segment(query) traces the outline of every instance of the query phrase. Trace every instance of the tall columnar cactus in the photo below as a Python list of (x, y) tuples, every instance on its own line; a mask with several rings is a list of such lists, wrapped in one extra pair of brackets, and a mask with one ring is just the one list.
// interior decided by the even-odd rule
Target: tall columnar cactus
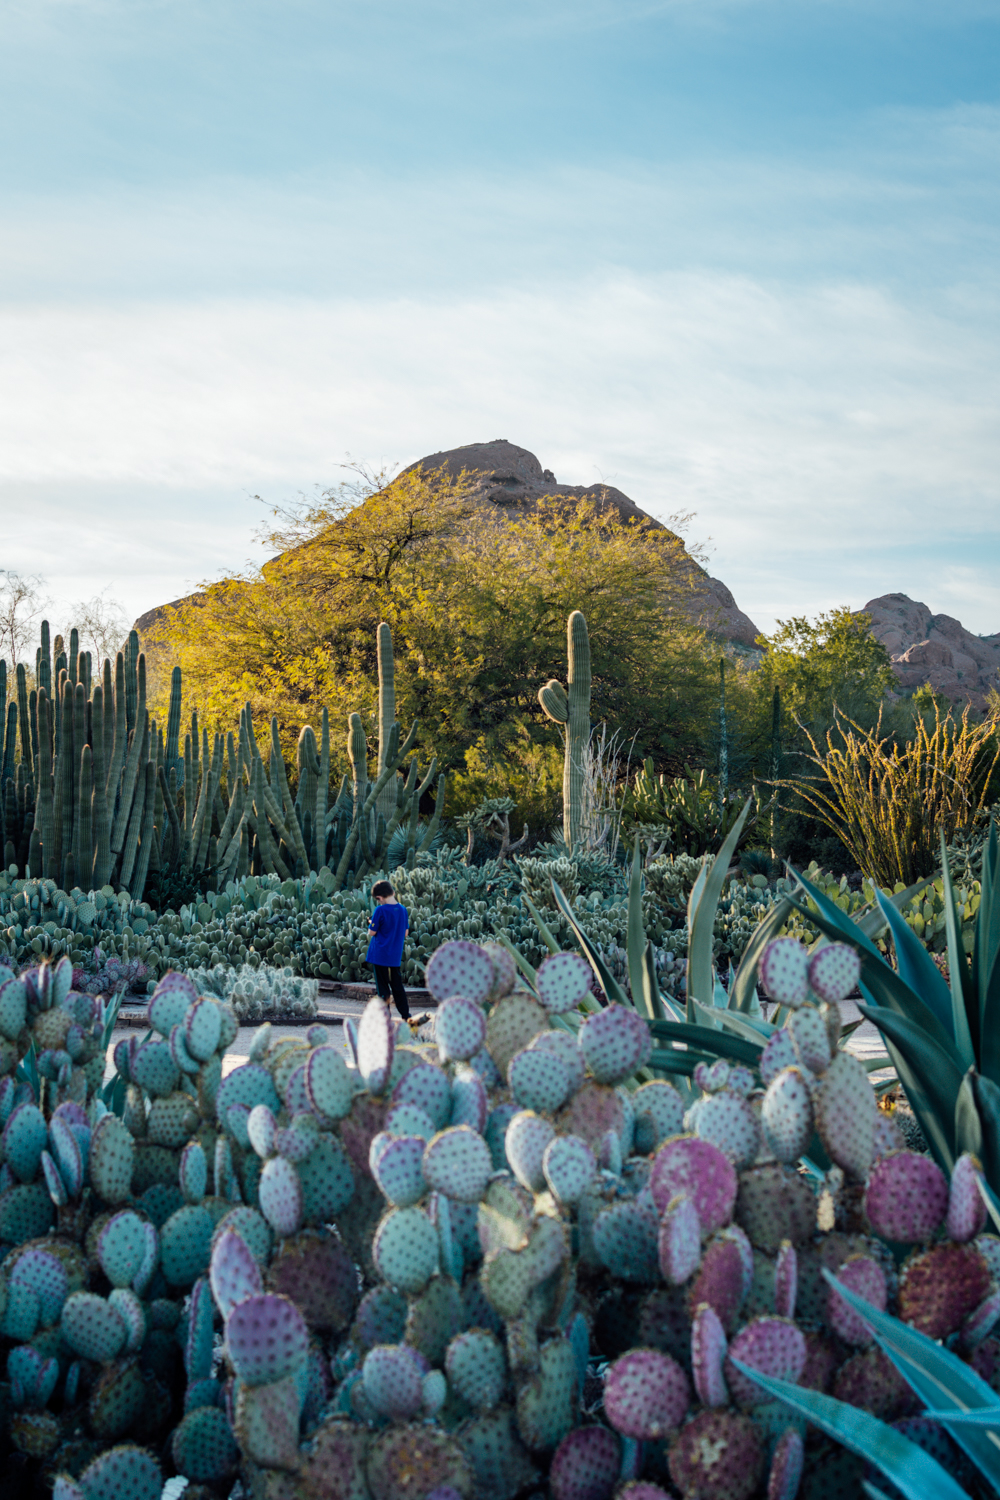
[(387, 857), (410, 867), (433, 840), (443, 810), (445, 780), (438, 777), (435, 813), (428, 826), (419, 821), (420, 802), (438, 774), (434, 760), (422, 777), (414, 760), (405, 778), (398, 775), (415, 738), (416, 726), (403, 743), (395, 720), (391, 637), (385, 625), (379, 634), (380, 740), (376, 782), (369, 782), (366, 739), (360, 716), (352, 714), (348, 747), (355, 779), (330, 798), (330, 720), (324, 708), (319, 735), (307, 725), (299, 738), (297, 795), (290, 793), (276, 718), (272, 718), (270, 754), (266, 761), (256, 740), (250, 703), (241, 711), (238, 732), (211, 737), (194, 712), (182, 741), (180, 669), (172, 671), (167, 726), (157, 724), (146, 707), (146, 665), (135, 631), (114, 664), (107, 660), (95, 680), (89, 655), (80, 651), (77, 633), (52, 641), (44, 623), (33, 690), (20, 663), (9, 705), (7, 665), (0, 662), (0, 851), (4, 872), (44, 879), (77, 901), (110, 887), (124, 888), (139, 902), (148, 877), (181, 874), (199, 883), (204, 896), (254, 874), (304, 878), (330, 865), (336, 890), (384, 867)]
[[(390, 740), (393, 726), (396, 721), (393, 642), (389, 625), (383, 621), (378, 625), (377, 640), (378, 689), (378, 753), (377, 774), (380, 778), (385, 771), (390, 755)], [(389, 824), (396, 810), (396, 787), (391, 777), (386, 783), (376, 802), (376, 812)]]
[(719, 689), (719, 767), (718, 790), (718, 809), (720, 821), (724, 817), (728, 795), (729, 771), (729, 751), (726, 703), (726, 661), (724, 655), (719, 661), (720, 684)]
[[(775, 685), (772, 698), (771, 752), (770, 767), (770, 775), (772, 783), (776, 783), (781, 771), (781, 700), (780, 685)], [(770, 833), (771, 857), (776, 860), (780, 826), (779, 788), (775, 787), (771, 816)]]
[(565, 749), (564, 756), (563, 805), (564, 838), (571, 852), (577, 851), (583, 843), (586, 820), (585, 793), (585, 760), (590, 734), (591, 665), (590, 646), (585, 617), (580, 611), (572, 611), (567, 626), (568, 677), (566, 689), (554, 678), (539, 688), (539, 701), (547, 717), (564, 726)]

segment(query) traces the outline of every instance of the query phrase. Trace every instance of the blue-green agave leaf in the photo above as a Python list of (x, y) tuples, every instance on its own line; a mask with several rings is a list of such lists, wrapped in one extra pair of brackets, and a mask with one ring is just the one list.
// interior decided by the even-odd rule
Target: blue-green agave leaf
[[(870, 939), (874, 941), (882, 936), (887, 924), (879, 906), (872, 902), (868, 907), (851, 915), (851, 921)], [(921, 891), (934, 879), (933, 875), (921, 878), (905, 889), (890, 895), (883, 890), (881, 895), (900, 911)]]
[[(704, 867), (689, 900), (689, 927), (687, 981), (688, 1002), (698, 999), (704, 1004), (712, 1003), (714, 988), (712, 976), (713, 932), (718, 903), (734, 852), (753, 803), (750, 796), (710, 868)], [(693, 1013), (689, 1005), (689, 1019), (693, 1019)]]
[(745, 949), (730, 991), (730, 1008), (746, 1014), (752, 1011), (759, 962), (764, 949), (770, 941), (780, 933), (793, 909), (792, 903), (784, 896), (772, 908), (755, 929)]
[(561, 946), (549, 929), (540, 913), (525, 891), (521, 891), (521, 898), (526, 905), (550, 954), (560, 951)]
[(957, 1103), (963, 1077), (948, 1055), (935, 1048), (933, 1042), (916, 1022), (885, 1007), (859, 1005), (860, 1012), (878, 1027), (886, 1044), (887, 1050), (933, 1153), (949, 1175), (956, 1156), (954, 1141)]
[(995, 1407), (972, 1410), (955, 1409), (943, 1410), (926, 1410), (921, 1415), (940, 1422), (947, 1422), (959, 1425), (991, 1427), (1000, 1432), (1000, 1405)]
[(111, 999), (105, 1008), (102, 1036), (102, 1046), (105, 1054), (110, 1046), (113, 1033), (124, 996), (124, 990), (119, 990)]
[(654, 1048), (651, 1053), (649, 1064), (650, 1068), (679, 1075), (692, 1076), (699, 1063), (711, 1064), (717, 1060), (717, 1056), (697, 1049), (658, 1049)]
[(996, 1190), (1000, 1188), (1000, 1088), (989, 1078), (970, 1070), (971, 1084), (982, 1133), (982, 1149), (979, 1153), (987, 1179)]
[(559, 886), (553, 881), (553, 891), (556, 902), (572, 929), (583, 954), (589, 961), (609, 1001), (631, 1007), (632, 1003), (628, 995), (610, 972), (597, 949), (580, 926), (576, 914)]
[(647, 1020), (652, 1020), (659, 1014), (659, 1007), (652, 1004), (652, 995), (648, 996), (643, 977), (643, 958), (646, 942), (642, 910), (642, 870), (640, 840), (637, 833), (635, 840), (629, 886), (627, 913), (627, 934), (626, 943), (629, 981), (633, 1003), (638, 1010), (645, 1010)]
[(979, 1020), (972, 977), (962, 939), (962, 923), (954, 893), (948, 862), (944, 831), (941, 835), (943, 898), (945, 914), (950, 993), (951, 997), (954, 1035), (960, 1051), (968, 1050), (975, 1059), (975, 1047), (979, 1034)]
[(1000, 1232), (1000, 1201), (981, 1175), (976, 1178), (978, 1188), (996, 1228)]
[(955, 1143), (956, 1153), (969, 1152), (983, 1162), (985, 1154), (983, 1122), (979, 1112), (974, 1085), (975, 1070), (970, 1067), (963, 1078), (956, 1101), (955, 1110)]
[(854, 1453), (882, 1471), (908, 1500), (968, 1500), (968, 1495), (931, 1455), (890, 1426), (860, 1409), (811, 1389), (802, 1388), (790, 1382), (761, 1374), (735, 1358), (732, 1362), (743, 1374)]
[(1000, 1085), (1000, 981), (1000, 880), (998, 876), (999, 857), (995, 821), (991, 820), (989, 840), (983, 858), (981, 880), (981, 902), (977, 913), (973, 965), (978, 988), (980, 1023), (979, 1050), (979, 1069), (983, 1076)]
[(969, 1041), (967, 1052), (963, 1052), (954, 1030), (954, 1022), (951, 995), (940, 971), (931, 959), (927, 950), (897, 909), (886, 899), (881, 891), (876, 891), (876, 900), (885, 917), (893, 938), (899, 975), (928, 1005), (954, 1040), (963, 1068), (973, 1066), (975, 1061)]
[(681, 1042), (714, 1055), (726, 1057), (753, 1068), (759, 1065), (762, 1047), (758, 1041), (753, 1043), (724, 1031), (684, 1021), (680, 1023), (657, 1021), (649, 1024), (654, 1039)]
[(731, 1011), (721, 1012), (714, 1008), (710, 1010), (695, 1002), (696, 1017), (700, 1022), (707, 1025), (711, 1024), (729, 1030), (762, 1049), (767, 1041), (777, 1028), (765, 1021), (743, 1014)]
[(526, 979), (533, 991), (535, 987), (537, 971), (528, 963), (510, 941), (502, 930), (495, 934), (495, 940), (505, 947), (514, 959), (517, 966)]
[(647, 942), (643, 955), (642, 966), (642, 988), (647, 1008), (654, 1018), (683, 1021), (684, 1017), (683, 1012), (666, 996), (661, 992), (656, 974), (653, 947), (652, 942)]
[[(927, 1405), (936, 1409), (969, 1411), (995, 1409), (997, 1396), (969, 1365), (922, 1333), (885, 1312), (878, 1310), (840, 1282), (824, 1267), (823, 1276), (870, 1326), (878, 1343), (906, 1381)], [(1000, 1430), (959, 1425), (942, 1415), (941, 1422), (991, 1484), (1000, 1485)]]

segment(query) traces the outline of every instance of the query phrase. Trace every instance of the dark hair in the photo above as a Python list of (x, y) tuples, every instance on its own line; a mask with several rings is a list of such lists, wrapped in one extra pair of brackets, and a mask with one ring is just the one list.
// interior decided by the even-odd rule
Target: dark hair
[(379, 898), (393, 896), (394, 892), (393, 888), (387, 880), (382, 880), (375, 883), (372, 888), (371, 893), (373, 898)]

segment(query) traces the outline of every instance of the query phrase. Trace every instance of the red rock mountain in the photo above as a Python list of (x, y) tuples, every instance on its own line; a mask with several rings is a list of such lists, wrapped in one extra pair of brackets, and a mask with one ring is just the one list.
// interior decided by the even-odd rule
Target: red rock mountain
[[(442, 470), (454, 477), (464, 470), (474, 482), (472, 493), (484, 505), (510, 508), (530, 505), (533, 500), (545, 496), (585, 497), (616, 508), (623, 517), (639, 520), (660, 530), (662, 524), (640, 509), (629, 497), (615, 487), (595, 483), (588, 487), (558, 483), (551, 470), (543, 469), (536, 455), (505, 440), (495, 440), (431, 454), (413, 463), (405, 472), (421, 469), (431, 472)], [(692, 616), (716, 636), (745, 648), (752, 648), (759, 632), (755, 624), (738, 607), (729, 589), (720, 580), (713, 578), (691, 558), (695, 587), (692, 597)], [(164, 609), (182, 603), (196, 602), (203, 596), (197, 593), (145, 612), (134, 624), (142, 639), (151, 641)]]
[(891, 593), (869, 601), (863, 611), (871, 616), (873, 633), (889, 650), (901, 691), (908, 694), (928, 682), (960, 708), (968, 702), (977, 710), (983, 710), (988, 690), (1000, 688), (1000, 633), (980, 637), (965, 629), (957, 619), (946, 615), (934, 615), (927, 606), (901, 593)]
[[(623, 518), (638, 520), (660, 530), (663, 525), (641, 509), (622, 491), (606, 484), (576, 485), (559, 482), (550, 469), (544, 469), (535, 454), (505, 440), (498, 439), (434, 453), (415, 462), (406, 470), (444, 471), (454, 478), (464, 470), (474, 482), (473, 494), (485, 505), (513, 508), (530, 506), (534, 500), (547, 496), (586, 498), (617, 509)], [(738, 607), (731, 592), (721, 580), (713, 578), (691, 558), (690, 565), (695, 572), (694, 617), (715, 635), (744, 647), (753, 647), (760, 630)]]

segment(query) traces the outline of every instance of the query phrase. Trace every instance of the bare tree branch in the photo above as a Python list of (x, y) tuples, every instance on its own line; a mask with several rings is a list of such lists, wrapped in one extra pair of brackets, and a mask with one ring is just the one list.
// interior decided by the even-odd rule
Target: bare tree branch
[(14, 667), (28, 650), (34, 635), (34, 622), (46, 604), (43, 595), (45, 580), (39, 575), (24, 575), (12, 570), (0, 569), (0, 657), (9, 657)]

